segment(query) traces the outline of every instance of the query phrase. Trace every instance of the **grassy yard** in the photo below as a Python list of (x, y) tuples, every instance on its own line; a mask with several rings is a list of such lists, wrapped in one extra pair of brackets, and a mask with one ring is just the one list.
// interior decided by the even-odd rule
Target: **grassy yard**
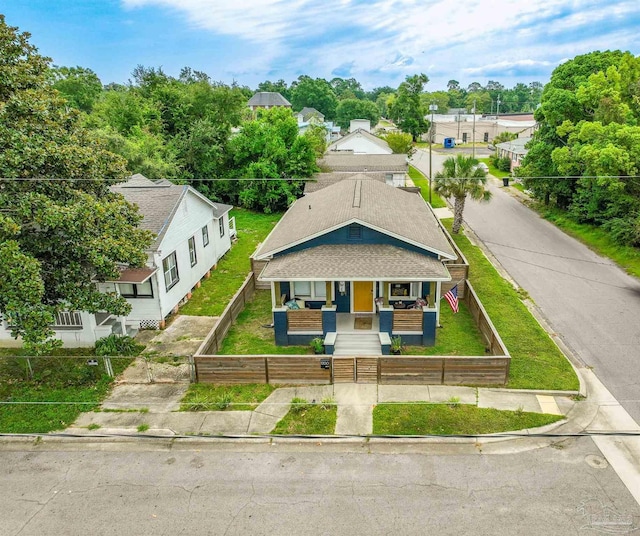
[(435, 355), (470, 356), (485, 356), (485, 346), (481, 334), (464, 302), (460, 302), (459, 313), (454, 314), (446, 302), (442, 300), (440, 321), (442, 328), (436, 330), (436, 343), (433, 347), (413, 346), (406, 346), (402, 353), (406, 355)]
[(212, 271), (210, 278), (203, 280), (201, 288), (195, 290), (189, 302), (180, 308), (180, 313), (185, 315), (206, 316), (217, 316), (221, 314), (250, 271), (250, 256), (255, 250), (258, 244), (263, 241), (283, 214), (278, 213), (272, 214), (255, 213), (244, 209), (234, 208), (231, 215), (236, 217), (236, 226), (238, 233), (238, 241), (232, 244), (231, 250), (221, 259), (216, 270)]
[[(66, 428), (75, 421), (81, 412), (93, 410), (97, 407), (110, 390), (113, 380), (106, 375), (102, 358), (96, 358), (99, 365), (93, 366), (87, 364), (87, 358), (93, 356), (93, 349), (67, 349), (55, 351), (53, 357), (30, 358), (34, 377), (29, 377), (26, 358), (20, 357), (25, 353), (19, 349), (0, 349), (0, 432), (9, 433), (45, 433)], [(114, 371), (117, 375), (132, 361), (128, 358), (122, 359), (111, 358)]]
[(526, 429), (542, 426), (555, 422), (563, 418), (562, 416), (516, 411), (503, 411), (490, 408), (479, 408), (473, 405), (457, 404), (426, 404), (378, 404), (373, 411), (373, 433), (377, 435), (450, 435), (485, 434)]
[(502, 178), (511, 176), (510, 172), (501, 171), (494, 166), (489, 158), (479, 158), (478, 160), (485, 163), (489, 169), (489, 174), (490, 174), (497, 178)]
[[(479, 248), (471, 244), (465, 235), (451, 235), (470, 263), (470, 280), (479, 297), (512, 357), (508, 387), (524, 389), (542, 389), (575, 390), (579, 389), (579, 381), (570, 364), (548, 335), (531, 314), (512, 285), (500, 276)], [(450, 229), (453, 220), (449, 219), (442, 222)]]
[[(420, 188), (422, 197), (428, 202), (429, 198), (429, 182), (421, 172), (413, 166), (409, 166), (409, 176), (415, 185)], [(445, 201), (440, 196), (434, 192), (432, 192), (432, 199), (431, 204), (433, 208), (442, 208), (447, 206)]]
[(531, 206), (544, 217), (566, 233), (577, 239), (599, 254), (611, 259), (624, 269), (628, 273), (636, 277), (640, 277), (640, 249), (634, 247), (621, 245), (612, 239), (610, 234), (598, 227), (591, 225), (578, 223), (568, 217), (564, 211), (537, 204)]
[(292, 407), (284, 418), (280, 420), (272, 432), (272, 434), (283, 435), (329, 435), (334, 434), (337, 417), (337, 406), (330, 401), (324, 401), (320, 404), (309, 404), (306, 400), (295, 398), (292, 401)]
[(309, 346), (275, 346), (273, 327), (263, 327), (272, 323), (272, 307), (270, 290), (257, 290), (253, 299), (240, 314), (224, 340), (221, 348), (218, 353), (227, 355), (240, 354), (303, 354), (312, 353)]
[(191, 384), (181, 402), (180, 411), (230, 411), (253, 410), (275, 390), (275, 386), (267, 384), (236, 384), (232, 385), (196, 384)]

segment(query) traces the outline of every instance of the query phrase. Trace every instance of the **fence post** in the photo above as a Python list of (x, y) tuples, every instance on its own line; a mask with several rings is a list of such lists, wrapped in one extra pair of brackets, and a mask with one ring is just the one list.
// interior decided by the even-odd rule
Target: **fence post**
[(193, 354), (190, 354), (188, 357), (189, 362), (190, 378), (190, 383), (195, 383), (196, 381), (196, 377), (195, 362)]
[(104, 362), (106, 373), (109, 377), (113, 378), (114, 376), (113, 368), (112, 367), (111, 358), (107, 356), (104, 357)]

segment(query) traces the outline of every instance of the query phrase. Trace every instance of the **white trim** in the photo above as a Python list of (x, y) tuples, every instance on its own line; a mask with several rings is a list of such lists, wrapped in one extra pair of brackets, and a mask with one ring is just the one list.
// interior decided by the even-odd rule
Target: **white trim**
[[(341, 281), (378, 281), (381, 275), (362, 277), (355, 277), (347, 275), (343, 277), (323, 278), (302, 277), (298, 278), (293, 278), (289, 277), (285, 279), (281, 277), (267, 278), (259, 274), (258, 280), (267, 282), (290, 281), (288, 282), (303, 281), (330, 281), (334, 282)], [(412, 278), (394, 277), (391, 279), (387, 278), (386, 281), (401, 282), (425, 282), (423, 281), (445, 282), (452, 281), (451, 277), (438, 278), (430, 276), (421, 276)]]
[[(422, 280), (418, 282), (414, 282), (400, 281), (394, 279), (386, 282), (389, 285), (388, 300), (390, 303), (391, 301), (416, 300), (422, 297)], [(406, 296), (392, 296), (391, 291), (391, 284), (401, 284), (403, 283), (409, 283), (413, 287), (414, 284), (417, 285), (418, 294), (410, 294)]]
[[(326, 296), (321, 296), (319, 297), (315, 296), (315, 290), (314, 285), (311, 285), (312, 295), (310, 296), (299, 296), (295, 295), (294, 288), (294, 282), (308, 282), (312, 283), (323, 282), (327, 282), (334, 283), (334, 280), (318, 279), (295, 279), (288, 281), (290, 286), (290, 299), (302, 299), (306, 301), (326, 301)], [(335, 286), (333, 283), (331, 286), (331, 301), (333, 302), (335, 299)]]
[[(451, 260), (456, 260), (457, 256), (452, 256), (446, 253), (407, 238), (384, 229), (365, 222), (357, 218), (353, 218), (314, 234), (305, 237), (301, 239), (271, 251), (269, 251), (255, 257), (258, 260), (266, 260), (276, 254), (330, 233), (334, 231), (356, 223), (373, 230), (394, 238), (404, 243), (412, 245), (422, 250), (434, 253), (439, 256), (438, 261), (442, 257)], [(272, 231), (273, 233), (277, 227), (283, 220), (283, 217), (276, 225)], [(442, 237), (446, 240), (446, 236)]]
[(438, 281), (436, 287), (436, 293), (435, 300), (434, 304), (436, 308), (436, 328), (440, 326), (440, 306), (441, 282)]

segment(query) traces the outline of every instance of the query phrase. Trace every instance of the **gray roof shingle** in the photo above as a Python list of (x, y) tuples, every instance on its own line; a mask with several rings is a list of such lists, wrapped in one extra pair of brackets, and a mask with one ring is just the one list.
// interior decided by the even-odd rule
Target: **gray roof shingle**
[(345, 180), (299, 198), (283, 216), (256, 253), (257, 258), (264, 259), (314, 237), (356, 221), (426, 250), (434, 252), (446, 258), (456, 259), (456, 255), (440, 226), (439, 222), (431, 209), (419, 195), (403, 191), (392, 186), (371, 180)]
[(316, 191), (344, 180), (355, 180), (359, 179), (364, 180), (374, 180), (380, 182), (385, 183), (386, 179), (386, 174), (382, 172), (355, 173), (351, 172), (335, 172), (331, 173), (318, 173), (305, 183), (304, 195), (305, 195)]
[(261, 280), (270, 281), (293, 280), (331, 280), (335, 281), (359, 279), (369, 279), (383, 277), (396, 281), (421, 279), (450, 281), (451, 277), (445, 265), (438, 259), (390, 245), (353, 245), (327, 245), (311, 248), (277, 257), (269, 261), (259, 276)]
[(404, 172), (408, 171), (408, 167), (407, 156), (402, 154), (358, 154), (334, 152), (324, 154), (323, 158), (318, 160), (318, 164), (320, 168), (338, 172), (343, 171), (360, 172), (375, 171), (382, 172), (386, 171), (391, 172)]
[(248, 106), (282, 106), (291, 107), (291, 103), (286, 99), (278, 92), (257, 92), (250, 98), (248, 102)]

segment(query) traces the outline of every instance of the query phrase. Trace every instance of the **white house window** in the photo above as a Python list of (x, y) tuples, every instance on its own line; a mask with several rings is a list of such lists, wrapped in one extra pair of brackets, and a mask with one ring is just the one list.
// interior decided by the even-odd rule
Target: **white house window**
[(224, 216), (219, 219), (219, 225), (220, 237), (223, 237), (225, 233), (224, 222)]
[(202, 229), (203, 248), (208, 246), (210, 242), (209, 237), (208, 225), (205, 225)]
[(163, 259), (163, 266), (165, 285), (167, 291), (175, 285), (179, 281), (179, 277), (177, 265), (177, 259), (175, 251)]
[(122, 283), (119, 284), (119, 291), (121, 296), (128, 298), (153, 298), (153, 290), (151, 280), (147, 281), (148, 282), (138, 284)]
[(398, 300), (404, 300), (417, 299), (419, 296), (419, 283), (389, 283), (389, 301)]
[(297, 281), (292, 284), (294, 298), (303, 298), (309, 300), (326, 300), (326, 281), (315, 281), (311, 282), (307, 281)]
[(188, 241), (189, 247), (189, 253), (191, 265), (192, 267), (196, 265), (197, 263), (197, 255), (196, 250), (195, 237), (191, 237)]

